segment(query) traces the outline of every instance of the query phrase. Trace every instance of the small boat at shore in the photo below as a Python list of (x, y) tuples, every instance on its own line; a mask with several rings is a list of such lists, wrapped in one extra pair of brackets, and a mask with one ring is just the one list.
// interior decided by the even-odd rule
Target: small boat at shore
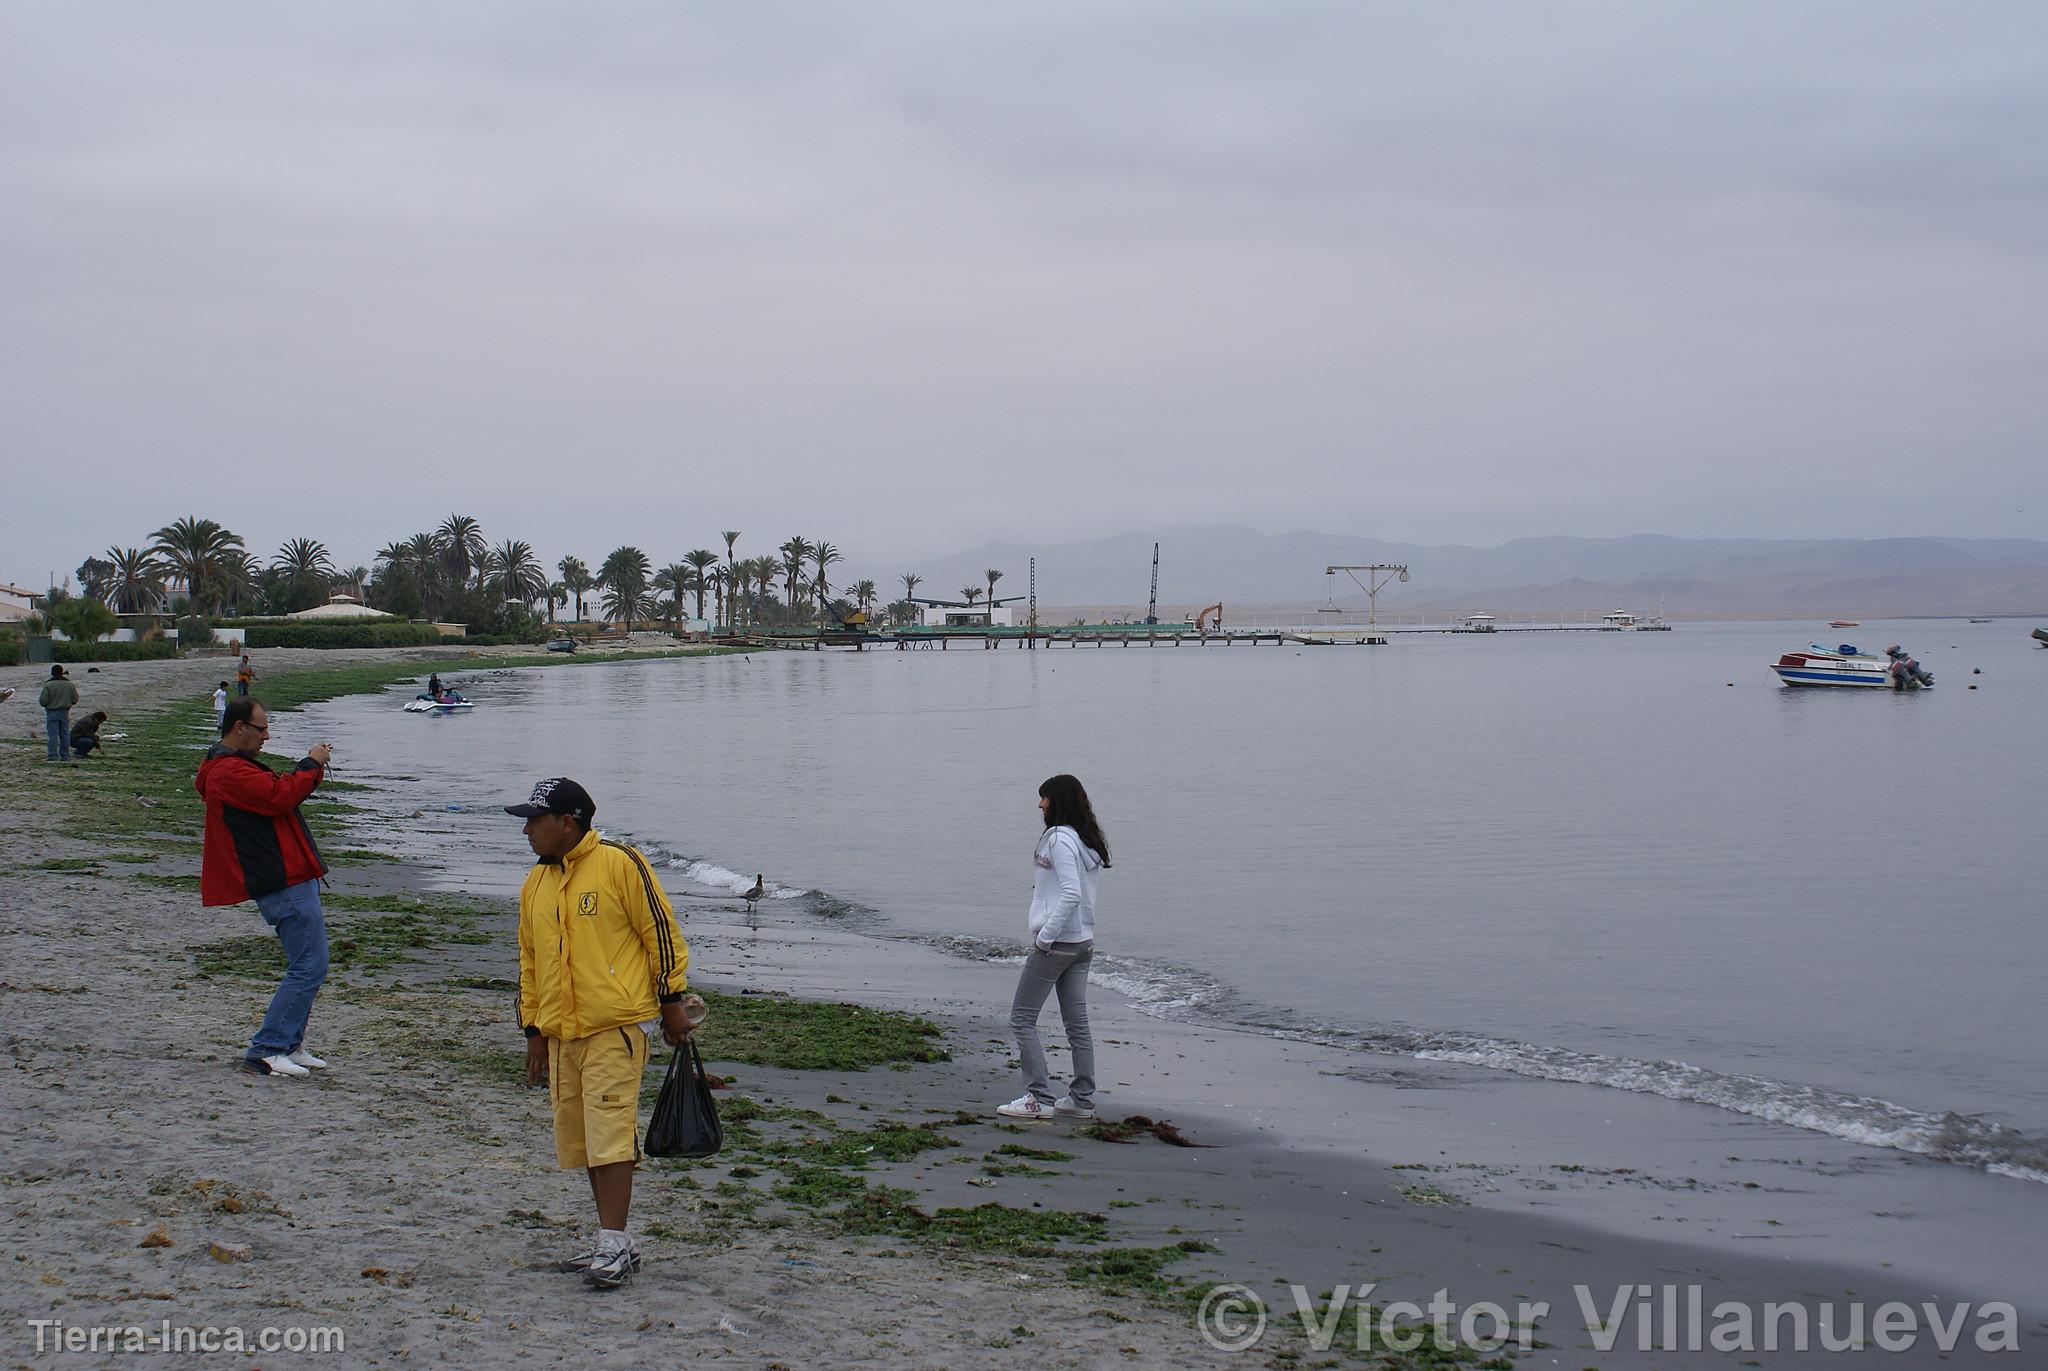
[(2048, 629), (2040, 628), (2036, 627), (2031, 633), (2032, 638), (2045, 648), (2048, 648)]
[(1861, 626), (1858, 621), (1838, 620), (1830, 620), (1829, 627), (1837, 629), (1842, 629)]
[(1886, 688), (1891, 684), (1889, 665), (1885, 660), (1869, 654), (1859, 654), (1845, 644), (1842, 650), (1831, 650), (1814, 643), (1806, 650), (1784, 653), (1772, 668), (1785, 685), (1864, 688)]

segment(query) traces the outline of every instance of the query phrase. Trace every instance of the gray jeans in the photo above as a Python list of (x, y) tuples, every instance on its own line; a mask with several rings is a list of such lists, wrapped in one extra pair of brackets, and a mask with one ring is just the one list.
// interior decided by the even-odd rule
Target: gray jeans
[(1072, 1058), (1072, 1076), (1068, 1094), (1079, 1108), (1091, 1108), (1095, 1082), (1094, 1044), (1086, 1005), (1086, 985), (1093, 952), (1093, 942), (1056, 943), (1050, 953), (1032, 949), (1027, 955), (1012, 1005), (1011, 1026), (1016, 1039), (1027, 1092), (1048, 1107), (1056, 1099), (1049, 1083), (1049, 1067), (1036, 1025), (1049, 993), (1056, 991)]

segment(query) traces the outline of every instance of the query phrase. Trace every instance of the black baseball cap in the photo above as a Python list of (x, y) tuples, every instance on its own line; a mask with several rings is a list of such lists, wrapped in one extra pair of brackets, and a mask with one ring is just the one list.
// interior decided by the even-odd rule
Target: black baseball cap
[(530, 818), (546, 814), (573, 815), (587, 826), (594, 816), (595, 805), (588, 792), (578, 783), (566, 777), (544, 779), (535, 786), (527, 802), (503, 807), (508, 814), (523, 818)]

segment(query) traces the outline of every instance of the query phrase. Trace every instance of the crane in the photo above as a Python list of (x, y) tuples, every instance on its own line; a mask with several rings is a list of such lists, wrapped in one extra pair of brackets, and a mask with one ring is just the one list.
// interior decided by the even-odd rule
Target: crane
[[(1326, 565), (1326, 583), (1333, 588), (1335, 573), (1343, 571), (1368, 594), (1368, 630), (1376, 626), (1376, 593), (1397, 575), (1401, 582), (1409, 581), (1409, 570), (1404, 564), (1369, 564), (1365, 565)], [(1333, 589), (1328, 598), (1327, 609), (1335, 609)], [(1362, 571), (1368, 575), (1363, 581), (1355, 574)]]
[(1159, 573), (1159, 544), (1155, 541), (1152, 560), (1151, 585), (1148, 613), (1145, 622), (1148, 626), (1158, 624), (1157, 613), (1157, 597)]

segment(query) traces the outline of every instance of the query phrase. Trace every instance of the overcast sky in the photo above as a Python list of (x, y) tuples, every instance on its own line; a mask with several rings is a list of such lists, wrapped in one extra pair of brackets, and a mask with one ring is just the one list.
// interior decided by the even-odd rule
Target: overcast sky
[(881, 577), (992, 537), (1055, 541), (1198, 521), (1485, 545), (1524, 535), (2035, 536), (2048, 526), (2048, 4), (1379, 2), (746, 4), (0, 2), (0, 437), (8, 493), (0, 578), (32, 582), (189, 513), (221, 520), (266, 556), (287, 536), (319, 537), (345, 566), (458, 510), (554, 559), (634, 542), (662, 564), (734, 527), (744, 556), (799, 533), (850, 549), (849, 571)]

